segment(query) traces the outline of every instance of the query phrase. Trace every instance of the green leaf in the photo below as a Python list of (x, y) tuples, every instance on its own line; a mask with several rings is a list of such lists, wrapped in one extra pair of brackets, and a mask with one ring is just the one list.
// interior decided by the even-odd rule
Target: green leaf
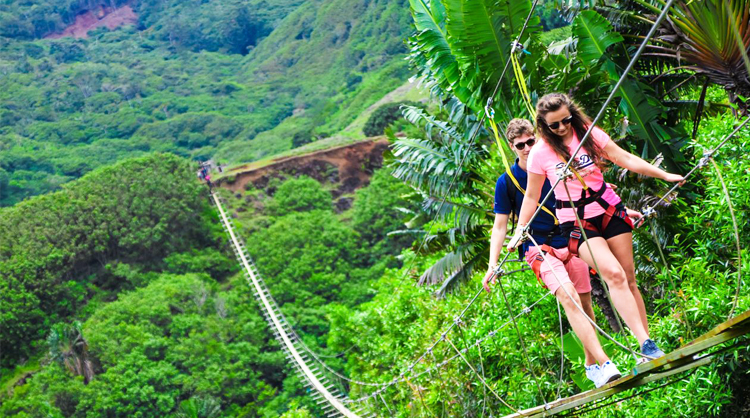
[[(445, 0), (447, 20), (446, 25), (450, 42), (462, 73), (461, 85), (473, 92), (471, 99), (467, 104), (475, 111), (482, 111), (485, 101), (496, 85), (509, 58), (510, 44), (518, 35), (531, 9), (531, 1), (505, 0), (498, 2), (490, 0)], [(533, 16), (521, 40), (522, 43), (532, 32), (538, 31), (539, 17)], [(515, 90), (512, 90), (512, 72), (508, 73), (504, 81), (508, 94), (515, 96)], [(513, 97), (508, 95), (504, 100)]]
[(579, 38), (578, 47), (578, 57), (587, 68), (593, 65), (605, 54), (608, 47), (612, 45), (623, 41), (623, 37), (618, 33), (613, 31), (612, 25), (605, 18), (595, 11), (588, 10), (580, 13), (575, 19), (573, 25), (573, 33)]

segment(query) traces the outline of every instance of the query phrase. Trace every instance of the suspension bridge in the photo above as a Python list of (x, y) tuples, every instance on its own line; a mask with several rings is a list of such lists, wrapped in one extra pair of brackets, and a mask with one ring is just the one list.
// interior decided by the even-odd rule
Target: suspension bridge
[[(449, 335), (454, 329), (458, 329), (470, 308), (484, 292), (480, 288), (453, 320), (415, 361), (394, 375), (393, 379), (384, 383), (359, 381), (348, 378), (327, 365), (314, 351), (307, 347), (291, 326), (274, 300), (224, 209), (220, 197), (213, 191), (211, 196), (244, 274), (273, 333), (285, 352), (288, 360), (305, 383), (309, 391), (328, 417), (374, 417), (376, 410), (382, 409), (394, 415), (383, 394), (395, 385), (403, 383), (409, 384), (421, 378), (439, 376), (440, 369), (455, 361), (463, 361), (486, 390), (512, 412), (504, 418), (553, 416), (567, 411), (576, 415), (607, 406), (640, 394), (635, 394), (609, 402), (604, 400), (624, 391), (637, 388), (652, 382), (667, 381), (646, 391), (654, 390), (677, 381), (680, 374), (710, 363), (723, 353), (747, 343), (740, 338), (750, 332), (750, 311), (734, 316), (698, 338), (662, 357), (639, 365), (619, 379), (596, 389), (561, 399), (559, 389), (557, 399), (549, 402), (545, 399), (533, 367), (529, 367), (544, 404), (532, 408), (520, 409), (510, 405), (484, 377), (466, 357), (470, 349), (480, 346), (506, 328), (512, 326), (516, 329), (526, 362), (531, 365), (517, 321), (521, 316), (526, 315), (551, 295), (546, 294), (517, 312), (513, 312), (502, 284), (502, 277), (524, 270), (523, 268), (506, 272), (503, 267), (510, 261), (508, 253), (494, 271), (493, 278), (497, 278), (508, 313), (508, 320), (486, 335), (461, 349), (454, 344)], [(557, 181), (542, 201), (531, 219), (537, 216), (559, 182), (571, 177), (570, 169), (573, 159), (590, 135), (592, 129), (600, 120), (619, 88), (663, 20), (674, 0), (669, 0), (642, 43), (570, 158), (561, 170)], [(713, 149), (707, 151), (696, 165), (683, 177), (686, 179), (713, 160), (714, 155), (750, 120), (749, 116)], [(367, 395), (352, 399), (338, 389), (329, 376), (360, 386)], [(488, 118), (497, 137), (491, 100), (497, 92), (512, 60), (508, 60), (478, 125)], [(439, 362), (433, 352), (440, 343), (448, 344), (455, 354)], [(539, 1), (535, 0), (520, 33), (510, 47), (513, 55)], [(647, 219), (654, 215), (656, 206), (681, 185), (676, 183), (660, 200), (643, 211)], [(621, 348), (635, 355), (639, 354), (616, 341), (589, 319), (595, 328)], [(458, 169), (437, 211), (439, 213), (460, 171)], [(417, 372), (420, 363), (424, 363), (431, 356), (435, 364)], [(470, 148), (478, 134), (479, 129), (475, 129), (469, 142)], [(420, 386), (416, 385), (417, 396), (424, 403)], [(416, 250), (419, 255), (427, 237)], [(562, 319), (558, 304), (558, 315), (562, 329)], [(532, 237), (524, 231), (525, 237), (533, 241)], [(735, 296), (732, 314), (738, 301)], [(521, 69), (514, 62), (514, 71)], [(564, 377), (561, 366), (560, 381)], [(730, 205), (729, 196), (725, 189), (725, 194)], [(457, 167), (463, 166), (463, 158)], [(374, 403), (383, 404), (377, 408)], [(369, 393), (365, 388), (373, 388)]]

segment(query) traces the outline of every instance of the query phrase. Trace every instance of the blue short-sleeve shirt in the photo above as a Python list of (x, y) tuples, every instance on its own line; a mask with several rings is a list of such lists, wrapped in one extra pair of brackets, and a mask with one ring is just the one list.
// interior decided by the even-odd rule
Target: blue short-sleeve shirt
[[(493, 212), (497, 214), (509, 214), (512, 212), (518, 215), (520, 211), (524, 196), (512, 182), (507, 173), (503, 173), (498, 179), (496, 185)], [(531, 223), (530, 227), (535, 232), (533, 236), (536, 241), (541, 245), (546, 242), (547, 232), (555, 228), (554, 218), (544, 211), (541, 211)], [(527, 181), (528, 177), (527, 172), (520, 168), (516, 159), (516, 163), (511, 168), (511, 172), (518, 182), (521, 187), (525, 190), (527, 186)], [(555, 248), (560, 248), (567, 245), (567, 239), (558, 234), (554, 236), (550, 245)], [(544, 198), (551, 189), (551, 185), (549, 181), (545, 179), (542, 189), (541, 197)], [(553, 214), (555, 210), (554, 201), (554, 196), (546, 201), (545, 205)], [(532, 244), (529, 240), (522, 245), (524, 253)], [(509, 189), (516, 193), (514, 198), (509, 197)]]

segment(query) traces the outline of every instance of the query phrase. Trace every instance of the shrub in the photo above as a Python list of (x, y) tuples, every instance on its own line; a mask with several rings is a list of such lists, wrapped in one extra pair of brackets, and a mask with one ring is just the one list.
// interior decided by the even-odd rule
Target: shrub
[(383, 135), (386, 128), (394, 122), (402, 118), (401, 106), (407, 105), (414, 106), (423, 107), (422, 103), (418, 103), (409, 101), (404, 101), (400, 102), (390, 103), (381, 106), (374, 111), (365, 124), (363, 128), (363, 133), (367, 136), (374, 136)]

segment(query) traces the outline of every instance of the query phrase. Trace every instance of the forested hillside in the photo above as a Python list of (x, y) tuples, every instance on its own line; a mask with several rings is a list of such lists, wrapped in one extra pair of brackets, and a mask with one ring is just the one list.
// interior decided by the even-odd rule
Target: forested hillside
[[(9, 2), (0, 6), (0, 205), (10, 205), (26, 197), (47, 192), (97, 167), (153, 151), (167, 151), (195, 159), (219, 158), (224, 162), (253, 160), (336, 133), (354, 119), (359, 112), (408, 79), (404, 40), (409, 31), (409, 11), (404, 2), (368, 1), (342, 2), (304, 1), (134, 1), (128, 2)], [(114, 6), (132, 8), (138, 17), (138, 25), (109, 30), (102, 27), (91, 32), (87, 38), (43, 39), (75, 22), (78, 13)]]
[[(289, 365), (265, 323), (247, 285), (228, 252), (226, 241), (209, 204), (207, 189), (194, 180), (193, 168), (186, 160), (167, 154), (155, 154), (99, 169), (63, 187), (61, 191), (34, 198), (0, 212), (4, 232), (0, 240), (2, 372), (0, 406), (1, 416), (151, 417), (184, 416), (193, 408), (215, 408), (224, 416), (277, 416), (300, 402), (313, 412), (318, 410)], [(403, 198), (409, 189), (397, 182), (386, 169), (375, 173), (370, 185), (351, 194), (355, 205), (346, 212), (335, 212), (332, 191), (338, 184), (278, 175), (264, 188), (249, 187), (243, 193), (223, 193), (240, 225), (249, 249), (286, 315), (308, 344), (326, 351), (329, 323), (326, 317), (334, 306), (351, 309), (373, 297), (372, 285), (386, 268), (399, 265), (395, 257), (410, 241), (387, 237), (387, 232), (400, 228), (404, 218), (399, 209), (415, 210), (414, 204)]]

